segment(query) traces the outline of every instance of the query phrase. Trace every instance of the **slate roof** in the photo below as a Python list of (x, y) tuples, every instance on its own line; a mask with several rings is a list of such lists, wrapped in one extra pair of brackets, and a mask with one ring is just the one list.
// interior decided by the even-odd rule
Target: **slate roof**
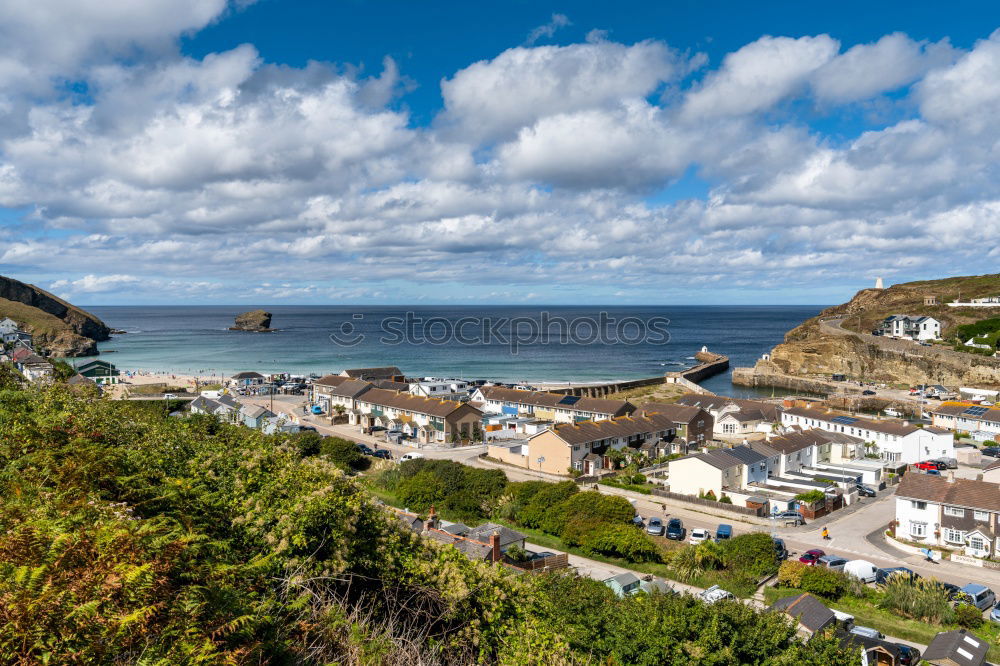
[(258, 418), (267, 415), (274, 416), (274, 414), (267, 409), (261, 406), (251, 405), (243, 405), (240, 411), (247, 417), (252, 418)]
[[(894, 420), (875, 420), (852, 417), (856, 420), (850, 424), (841, 424), (845, 429), (853, 427), (898, 436), (906, 436), (918, 430), (917, 426)], [(794, 407), (786, 409), (785, 413), (826, 422), (830, 422), (838, 416), (850, 416), (849, 414), (819, 409)]]
[(765, 421), (769, 420), (765, 415), (763, 411), (758, 408), (742, 408), (738, 411), (728, 412), (719, 416), (719, 421), (731, 418), (741, 423), (745, 423), (759, 421)]
[(799, 595), (781, 598), (776, 601), (768, 610), (780, 612), (795, 618), (801, 626), (813, 633), (821, 630), (836, 621), (835, 614), (821, 602), (810, 594), (804, 593)]
[(240, 403), (231, 396), (227, 394), (223, 394), (225, 395), (221, 395), (217, 402), (222, 405), (234, 409), (239, 409)]
[(484, 386), (479, 389), (485, 398), (492, 400), (530, 405), (536, 407), (567, 409), (577, 411), (616, 415), (634, 412), (635, 408), (632, 404), (625, 400), (615, 400), (586, 397), (580, 397), (571, 404), (562, 402), (569, 396), (543, 391), (527, 391), (497, 386)]
[(709, 411), (719, 410), (729, 404), (735, 405), (741, 410), (748, 410), (756, 409), (760, 410), (766, 421), (778, 421), (783, 410), (780, 405), (754, 400), (734, 398), (723, 396), (708, 395), (693, 393), (682, 395), (677, 401), (678, 404), (700, 407)]
[(695, 420), (699, 414), (703, 411), (701, 407), (670, 403), (649, 402), (644, 404), (639, 407), (640, 412), (647, 413), (657, 412), (667, 416), (676, 423), (688, 424)]
[(314, 381), (314, 385), (328, 386), (335, 387), (350, 379), (351, 378), (335, 374), (328, 374)]
[(375, 387), (395, 391), (401, 391), (405, 392), (409, 391), (409, 384), (405, 382), (400, 382), (389, 380), (376, 380), (372, 382)]
[(356, 398), (365, 393), (373, 388), (372, 384), (366, 381), (358, 379), (345, 379), (345, 381), (334, 387), (329, 391), (329, 395), (351, 398)]
[(504, 526), (493, 523), (486, 523), (472, 529), (464, 536), (468, 539), (482, 543), (489, 544), (491, 536), (495, 534), (500, 536), (499, 544), (501, 548), (524, 541), (525, 537), (524, 535), (514, 530)]
[(373, 404), (379, 406), (391, 407), (417, 413), (440, 417), (446, 417), (459, 408), (465, 407), (474, 408), (458, 401), (429, 398), (383, 389), (371, 388), (358, 398), (361, 402)]
[(492, 546), (468, 539), (459, 539), (452, 544), (470, 560), (485, 560), (489, 559), (492, 553)]
[(623, 416), (607, 420), (593, 421), (582, 421), (574, 424), (564, 423), (554, 425), (551, 429), (532, 436), (536, 437), (542, 435), (546, 432), (552, 432), (569, 444), (582, 444), (609, 438), (629, 437), (652, 432), (666, 430), (675, 427), (674, 422), (663, 414), (653, 413), (646, 416)]
[(397, 376), (402, 376), (403, 372), (396, 366), (387, 366), (383, 367), (359, 368), (349, 369), (345, 369), (341, 374), (347, 377), (359, 379), (390, 379)]
[(96, 382), (89, 378), (79, 374), (75, 374), (65, 382), (69, 385), (96, 385)]
[(624, 572), (604, 580), (605, 584), (612, 582), (619, 584), (622, 588), (626, 588), (641, 582), (641, 581), (635, 574), (628, 572)]
[(253, 371), (245, 371), (234, 374), (230, 378), (236, 380), (245, 379), (262, 379), (265, 377), (261, 374)]
[(803, 450), (814, 445), (826, 443), (830, 441), (817, 433), (821, 432), (817, 429), (811, 429), (800, 432), (789, 432), (783, 435), (777, 437), (773, 437), (764, 443), (770, 449), (785, 455)]
[(761, 462), (763, 462), (768, 457), (759, 452), (755, 451), (748, 446), (741, 445), (729, 449), (725, 449), (729, 454), (735, 457), (745, 464), (750, 465)]
[(213, 411), (219, 407), (219, 403), (203, 396), (199, 396), (190, 402), (190, 409), (198, 409), (206, 411)]
[(996, 483), (957, 478), (950, 482), (948, 477), (919, 474), (905, 474), (897, 487), (896, 497), (966, 508), (1000, 512), (1000, 486)]
[(989, 647), (988, 643), (965, 629), (938, 633), (928, 646), (922, 655), (922, 659), (933, 663), (937, 660), (948, 660), (961, 666), (979, 666), (984, 663)]

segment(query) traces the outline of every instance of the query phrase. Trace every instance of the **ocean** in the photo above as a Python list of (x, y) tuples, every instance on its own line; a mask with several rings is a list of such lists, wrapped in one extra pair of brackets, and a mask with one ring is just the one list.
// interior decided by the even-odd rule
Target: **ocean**
[[(187, 374), (230, 374), (242, 370), (301, 374), (338, 372), (344, 368), (397, 365), (409, 376), (455, 377), (513, 382), (595, 382), (648, 377), (694, 365), (693, 355), (703, 347), (730, 357), (732, 366), (749, 365), (780, 342), (787, 331), (817, 313), (825, 306), (620, 306), (616, 307), (432, 306), (409, 307), (311, 306), (260, 306), (273, 314), (272, 334), (228, 331), (236, 314), (252, 309), (245, 306), (85, 306), (110, 326), (127, 332), (99, 345), (100, 352), (121, 370), (167, 370)], [(719, 394), (750, 395), (752, 391), (732, 386), (729, 372), (704, 381), (703, 386)], [(550, 333), (547, 338), (538, 335), (542, 328)]]

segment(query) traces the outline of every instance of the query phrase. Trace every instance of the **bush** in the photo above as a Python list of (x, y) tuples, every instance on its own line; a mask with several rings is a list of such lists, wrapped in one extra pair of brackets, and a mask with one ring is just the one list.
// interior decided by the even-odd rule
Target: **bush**
[(425, 512), (433, 505), (441, 505), (445, 498), (447, 489), (443, 482), (429, 470), (423, 470), (399, 483), (396, 490), (396, 495), (406, 508), (416, 512)]
[(845, 574), (820, 566), (806, 566), (801, 575), (801, 589), (816, 595), (834, 599), (839, 598), (848, 587)]
[(795, 500), (808, 504), (812, 504), (824, 500), (825, 494), (819, 490), (812, 490), (795, 496)]
[(546, 513), (540, 524), (541, 529), (551, 534), (561, 535), (566, 524), (570, 519), (582, 519), (591, 518), (613, 523), (629, 523), (635, 514), (635, 510), (625, 498), (612, 495), (604, 495), (595, 491), (588, 491), (575, 493), (550, 508)]
[(960, 626), (967, 629), (975, 629), (983, 624), (982, 612), (974, 606), (965, 603), (956, 605), (954, 612), (954, 621)]
[(703, 499), (711, 500), (714, 501), (716, 500), (716, 496), (713, 490), (710, 490), (702, 495)]
[(755, 581), (778, 572), (778, 561), (776, 557), (774, 542), (770, 535), (760, 532), (754, 532), (737, 536), (725, 541), (722, 547), (723, 561), (727, 569), (744, 573)]
[(661, 554), (659, 547), (644, 533), (625, 524), (602, 523), (595, 529), (590, 530), (584, 537), (581, 545), (585, 551), (601, 554), (607, 556), (623, 558), (631, 562), (660, 562)]
[(647, 482), (646, 476), (640, 473), (635, 473), (631, 478), (631, 484), (641, 485)]
[(292, 436), (291, 442), (298, 452), (300, 456), (305, 457), (319, 455), (321, 451), (321, 445), (324, 438), (318, 432), (312, 431), (302, 431)]
[(896, 612), (904, 616), (927, 622), (940, 624), (949, 623), (954, 619), (954, 612), (949, 602), (946, 590), (934, 581), (917, 580), (912, 582), (904, 576), (890, 576), (882, 588), (882, 596), (879, 606)]
[(782, 562), (778, 571), (778, 585), (783, 586), (799, 589), (802, 587), (802, 576), (805, 570), (811, 568), (801, 562), (792, 560)]
[(370, 464), (367, 458), (359, 451), (355, 442), (337, 437), (326, 437), (321, 440), (319, 447), (319, 452), (338, 467), (345, 471), (349, 471), (367, 468)]
[(723, 494), (719, 500), (720, 503), (729, 504), (733, 504), (732, 499), (727, 495)]
[(515, 514), (518, 521), (525, 526), (535, 528), (540, 527), (542, 521), (551, 508), (579, 491), (578, 485), (571, 481), (567, 481), (555, 484), (541, 481), (536, 482), (527, 482), (521, 492), (529, 498), (524, 503), (524, 508)]

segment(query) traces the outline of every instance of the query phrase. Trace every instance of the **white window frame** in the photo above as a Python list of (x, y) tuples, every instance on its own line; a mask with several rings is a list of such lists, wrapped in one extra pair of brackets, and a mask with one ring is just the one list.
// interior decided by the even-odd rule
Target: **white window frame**
[(965, 518), (965, 510), (961, 508), (949, 506), (943, 506), (943, 514), (952, 517)]
[(923, 538), (927, 536), (927, 523), (923, 522), (911, 521), (910, 524), (910, 535), (914, 537)]
[(976, 534), (969, 538), (969, 547), (973, 550), (982, 551), (987, 550), (987, 540), (980, 535)]
[(990, 513), (987, 511), (974, 510), (974, 519), (978, 521), (988, 522), (989, 520)]
[(965, 544), (965, 532), (951, 528), (943, 527), (942, 530), (942, 537), (945, 542), (955, 544)]
[(913, 509), (920, 510), (926, 510), (928, 504), (924, 501), (911, 500), (911, 505)]

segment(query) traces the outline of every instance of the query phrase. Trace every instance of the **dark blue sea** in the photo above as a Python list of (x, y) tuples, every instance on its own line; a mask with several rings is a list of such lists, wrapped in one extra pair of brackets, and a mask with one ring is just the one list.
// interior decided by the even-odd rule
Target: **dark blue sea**
[[(700, 306), (554, 307), (490, 306), (446, 307), (260, 306), (273, 313), (273, 334), (227, 331), (237, 313), (255, 308), (244, 306), (86, 306), (110, 326), (127, 332), (99, 345), (101, 352), (122, 370), (168, 370), (188, 374), (227, 374), (246, 369), (262, 372), (327, 373), (353, 367), (397, 365), (409, 376), (440, 376), (520, 382), (587, 382), (642, 378), (693, 365), (693, 355), (703, 347), (730, 356), (732, 366), (749, 365), (783, 339), (784, 333), (820, 311), (825, 306)], [(746, 389), (733, 390), (728, 373), (706, 380), (703, 386), (717, 393), (745, 395)]]

